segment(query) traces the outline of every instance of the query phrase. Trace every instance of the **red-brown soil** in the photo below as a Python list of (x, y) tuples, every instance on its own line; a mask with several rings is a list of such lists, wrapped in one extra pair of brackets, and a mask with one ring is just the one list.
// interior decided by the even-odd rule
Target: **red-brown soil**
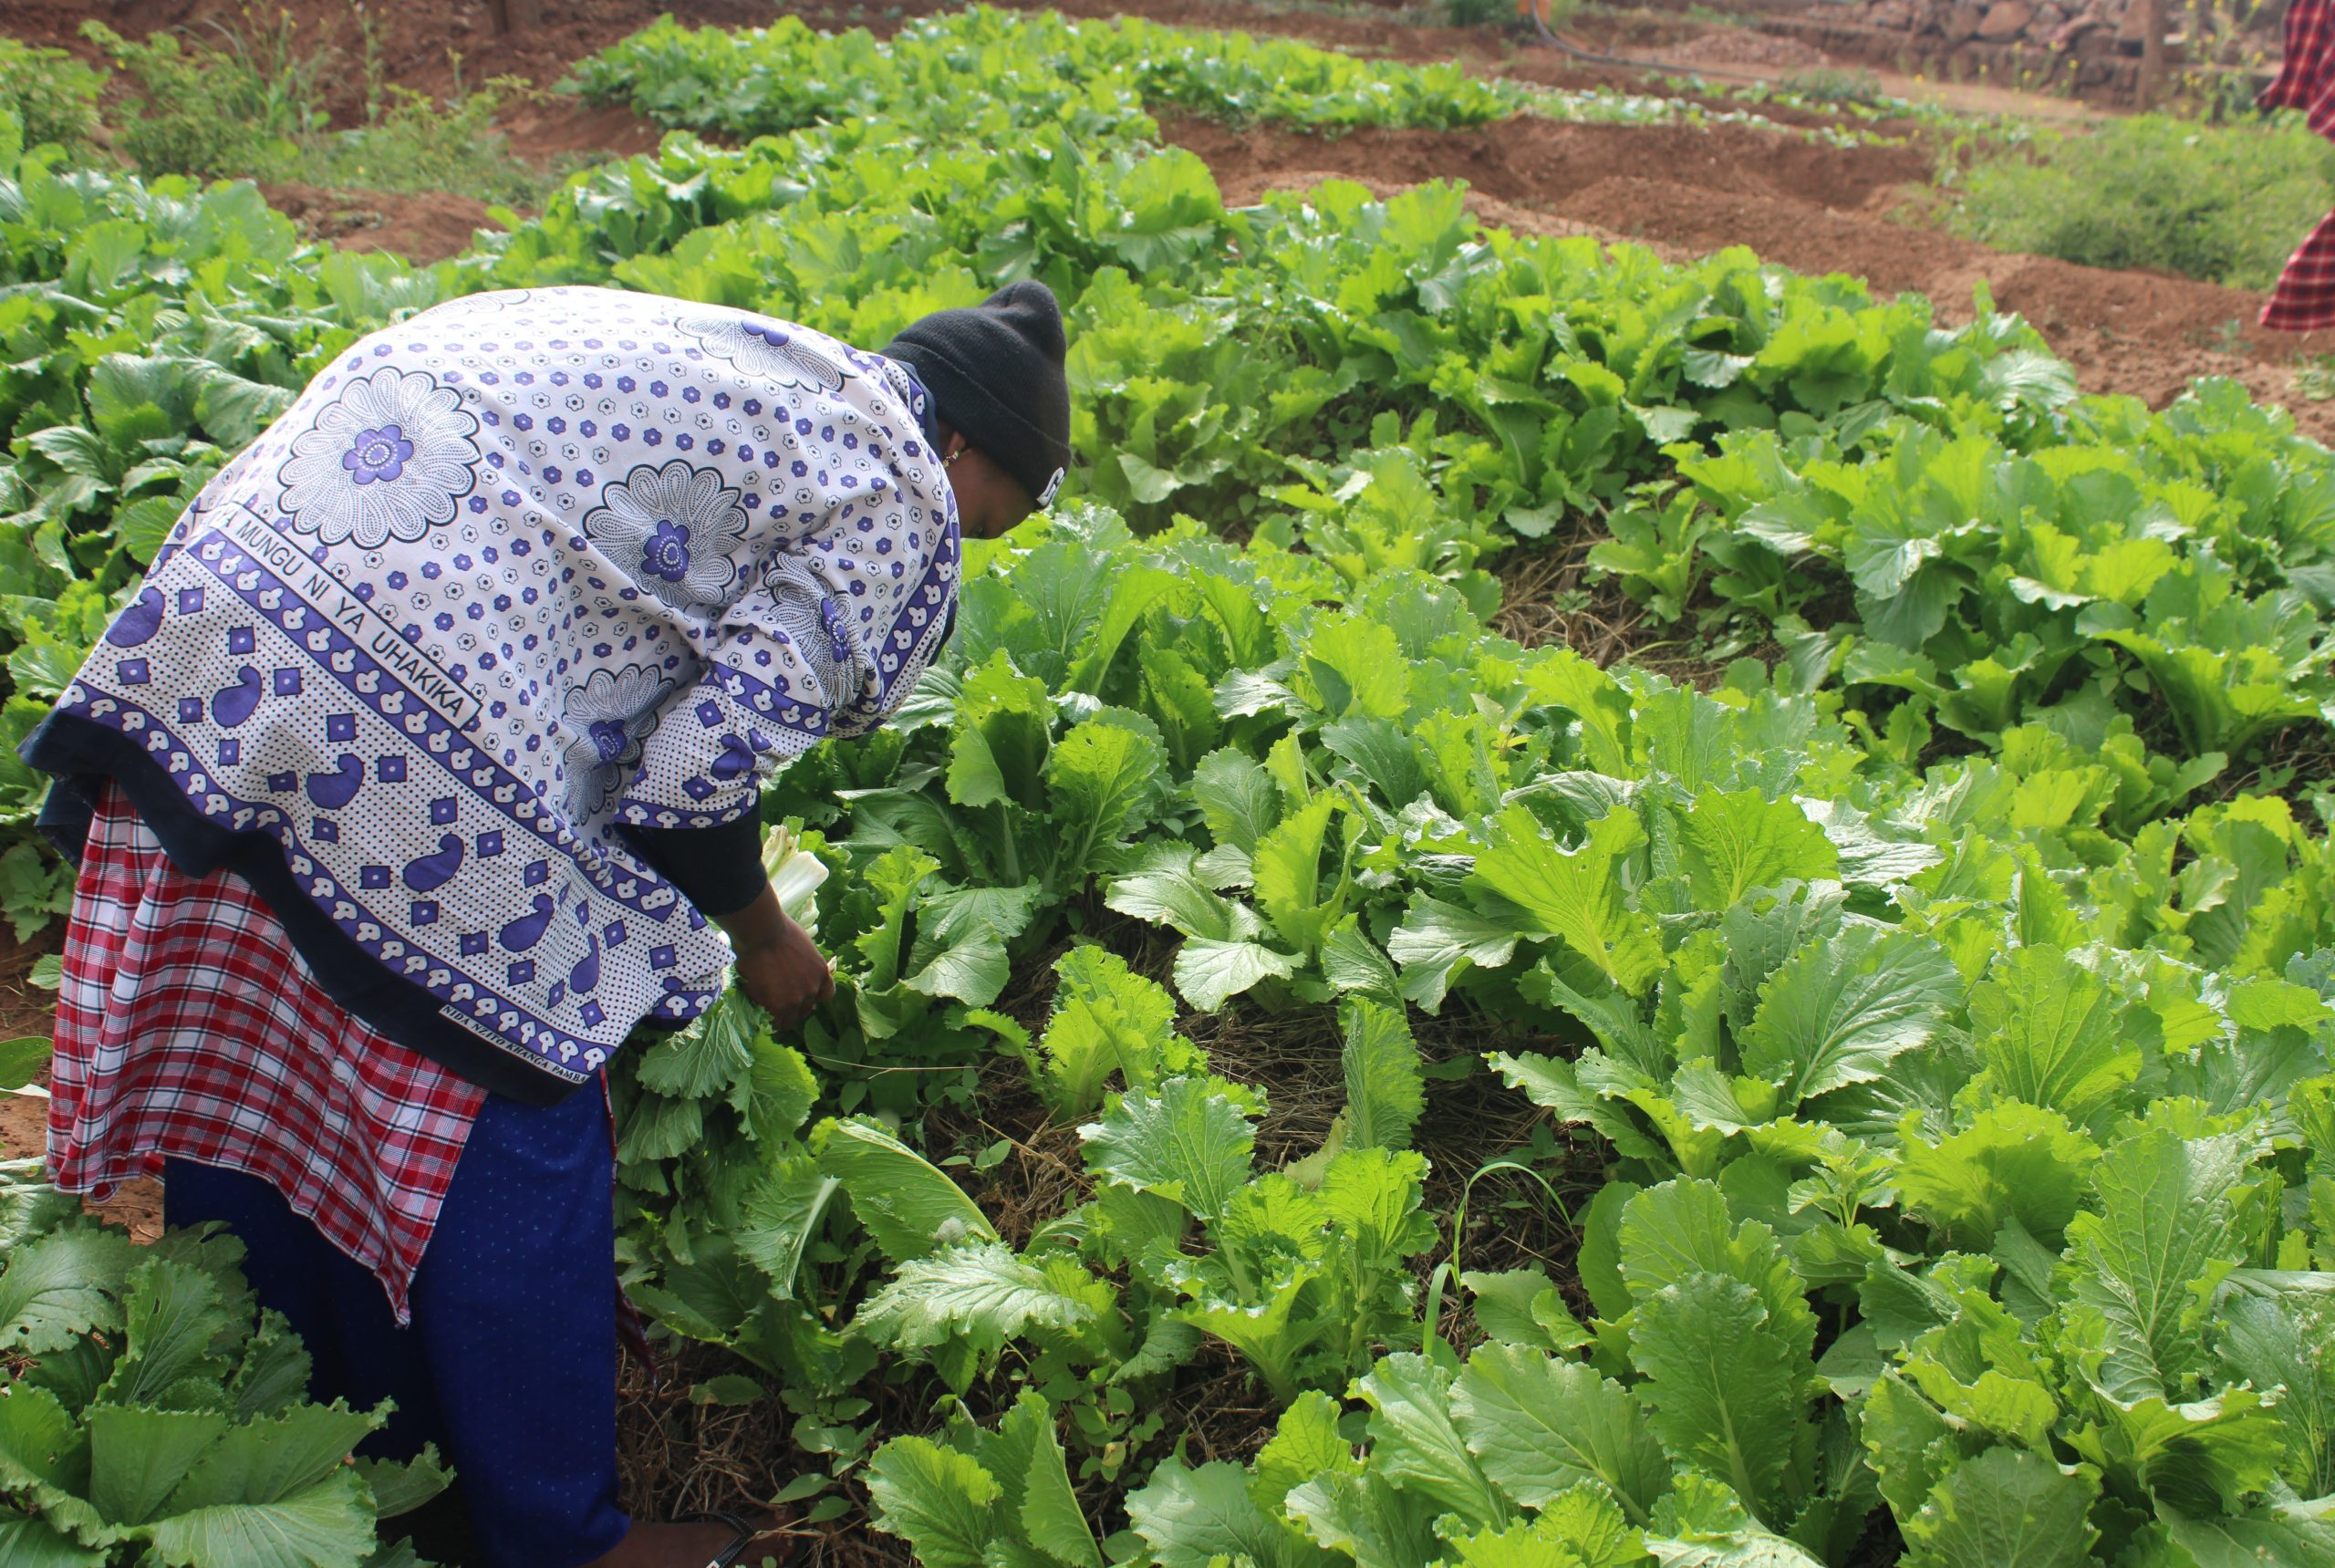
[[(474, 86), (496, 76), (514, 75), (549, 83), (571, 64), (669, 12), (689, 23), (736, 26), (767, 23), (777, 8), (761, 0), (545, 0), (544, 24), (517, 36), (495, 37), (485, 0), (368, 0), (387, 81), (441, 96), (461, 81)], [(0, 27), (29, 40), (88, 50), (78, 36), (82, 22), (92, 18), (131, 36), (172, 28), (194, 41), (216, 41), (221, 26), (247, 27), (246, 11), (264, 23), (288, 14), (303, 51), (327, 47), (340, 51), (342, 67), (331, 74), (341, 86), (330, 95), (335, 111), (347, 113), (361, 103), (362, 35), (351, 0), (275, 0), (254, 7), (238, 0), (8, 0), (0, 12)]]
[(477, 230), (497, 228), (484, 203), (473, 198), (441, 192), (402, 194), (378, 192), (329, 190), (297, 182), (266, 182), (259, 187), (270, 205), (297, 222), (305, 234), (351, 251), (391, 250), (416, 263), (429, 264), (468, 249)]

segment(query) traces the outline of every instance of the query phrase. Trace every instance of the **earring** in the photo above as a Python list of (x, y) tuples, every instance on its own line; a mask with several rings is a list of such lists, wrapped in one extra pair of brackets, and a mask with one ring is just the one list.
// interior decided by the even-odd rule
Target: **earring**
[(946, 455), (944, 459), (944, 468), (952, 466), (963, 454), (965, 451), (970, 449), (960, 448), (956, 451)]

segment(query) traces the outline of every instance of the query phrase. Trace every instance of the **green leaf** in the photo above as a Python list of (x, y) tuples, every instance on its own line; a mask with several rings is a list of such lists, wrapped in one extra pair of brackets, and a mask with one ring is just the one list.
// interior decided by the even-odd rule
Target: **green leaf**
[(47, 1070), (52, 1054), (53, 1042), (50, 1036), (36, 1035), (0, 1042), (0, 1094), (36, 1083)]
[(1396, 1009), (1403, 1003), (1399, 979), (1386, 954), (1363, 931), (1358, 917), (1349, 914), (1323, 940), (1319, 955), (1323, 976), (1341, 996), (1356, 996)]
[(1816, 1324), (1798, 1277), (1769, 1227), (1759, 1221), (1732, 1222), (1724, 1192), (1717, 1183), (1689, 1179), (1677, 1179), (1632, 1195), (1621, 1208), (1620, 1266), (1631, 1295), (1642, 1304), (1649, 1294), (1706, 1272), (1733, 1277), (1755, 1290), (1763, 1303), (1770, 1328), (1786, 1345), (1797, 1376), (1809, 1377)]
[[(108, 1559), (103, 1552), (80, 1546), (40, 1519), (0, 1519), (0, 1568), (102, 1568)], [(7, 129), (5, 119), (0, 119), (0, 133)]]
[(866, 1481), (877, 1527), (908, 1540), (924, 1568), (983, 1568), (986, 1549), (996, 1528), (991, 1511), (1003, 1492), (998, 1480), (971, 1458), (917, 1435), (894, 1438), (879, 1448), (867, 1468)]
[(1969, 1004), (1974, 1037), (1998, 1093), (2057, 1111), (2081, 1127), (2115, 1103), (2140, 1071), (2141, 1055), (2121, 1027), (2117, 1004), (2102, 981), (2055, 947), (2041, 945), (2013, 950), (1998, 959), (1986, 979), (1971, 988)]
[(1131, 714), (1141, 729), (1116, 721), (1108, 709), (1104, 715), (1077, 725), (1053, 748), (1044, 770), (1052, 804), (1056, 887), (1076, 888), (1091, 874), (1105, 867), (1105, 852), (1113, 848), (1161, 787), (1167, 768), (1165, 750), (1147, 722)]
[(1273, 1436), (1258, 1453), (1251, 1492), (1268, 1509), (1276, 1508), (1280, 1500), (1307, 1480), (1324, 1474), (1358, 1474), (1364, 1466), (1339, 1428), (1339, 1403), (1318, 1389), (1301, 1394), (1281, 1416)]
[(1630, 1334), (1631, 1356), (1644, 1373), (1653, 1429), (1676, 1459), (1724, 1480), (1762, 1518), (1773, 1517), (1794, 1445), (1793, 1435), (1807, 1418), (1792, 1347), (1778, 1334), (1757, 1290), (1739, 1280), (1699, 1272), (1639, 1300)]
[(87, 1435), (53, 1391), (26, 1380), (18, 1379), (0, 1401), (0, 1482), (12, 1490), (44, 1485), (68, 1494), (85, 1491), (88, 1449)]
[(383, 1419), (336, 1403), (329, 1406), (301, 1404), (275, 1417), (254, 1420), (229, 1430), (200, 1458), (169, 1500), (168, 1513), (182, 1514), (202, 1510), (275, 1503), (309, 1490), (340, 1472), (348, 1455)]
[(428, 1445), (411, 1460), (400, 1462), (358, 1458), (355, 1468), (373, 1498), (377, 1513), (382, 1521), (393, 1520), (414, 1510), (443, 1491), (452, 1482), (451, 1471), (443, 1465), (433, 1444)]
[(1839, 857), (1821, 828), (1790, 800), (1769, 801), (1755, 789), (1725, 794), (1708, 788), (1697, 794), (1679, 824), (1691, 894), (1698, 909), (1716, 911), (1728, 909), (1751, 888), (1773, 886), (1790, 879), (1811, 881), (1835, 877)]
[(1348, 1146), (1328, 1162), (1322, 1175), (1318, 1195), (1320, 1206), (1338, 1232), (1360, 1245), (1365, 1268), (1383, 1264), (1386, 1259), (1417, 1255), (1435, 1247), (1438, 1236), (1432, 1218), (1422, 1210), (1422, 1190), (1428, 1165), (1417, 1153)]
[(1577, 1063), (1531, 1053), (1519, 1055), (1495, 1052), (1487, 1058), (1491, 1066), (1531, 1100), (1554, 1111), (1561, 1122), (1586, 1124), (1593, 1127), (1626, 1157), (1667, 1161), (1671, 1157), (1663, 1145), (1646, 1136), (1622, 1106), (1583, 1086)]
[(1178, 1076), (1161, 1085), (1157, 1096), (1130, 1090), (1100, 1122), (1080, 1127), (1088, 1161), (1101, 1179), (1140, 1191), (1157, 1192), (1206, 1220), (1221, 1216), (1227, 1199), (1251, 1178), (1254, 1131), (1243, 1111), (1205, 1079)]
[(1402, 921), (1388, 937), (1388, 956), (1401, 967), (1402, 995), (1432, 1013), (1438, 1012), (1449, 985), (1465, 972), (1465, 966), (1500, 968), (1510, 963), (1519, 939), (1516, 931), (1465, 908), (1422, 894), (1414, 896)]
[(1184, 935), (1222, 941), (1251, 939), (1263, 929), (1253, 911), (1219, 893), (1188, 846), (1151, 846), (1130, 872), (1112, 878), (1105, 899), (1108, 908), (1154, 924), (1164, 924)]
[(1071, 949), (1053, 966), (1058, 981), (1053, 1009), (1043, 1038), (1045, 1098), (1059, 1116), (1086, 1115), (1098, 1106), (1110, 1074), (1118, 1071), (1128, 1086), (1150, 1087), (1169, 1072), (1202, 1064), (1199, 1052), (1174, 1033), (1174, 1002), (1159, 986), (1133, 973), (1122, 959), (1097, 944)]
[(221, 1503), (190, 1511), (153, 1523), (151, 1536), (153, 1555), (170, 1568), (206, 1568), (226, 1562), (251, 1568), (360, 1568), (376, 1545), (373, 1513), (362, 1482), (353, 1470), (344, 1469), (297, 1493), (269, 1501)]
[(1934, 1147), (1915, 1137), (1905, 1140), (1897, 1174), (1904, 1207), (1941, 1231), (1948, 1244), (1966, 1251), (1986, 1249), (2007, 1222), (2015, 1220), (2031, 1236), (2058, 1239), (2088, 1193), (2101, 1153), (2089, 1137), (2070, 1128), (2060, 1114), (2015, 1100), (1987, 1107), (1964, 1129)]
[(1407, 713), (1411, 668), (1392, 628), (1354, 613), (1323, 618), (1305, 643), (1301, 664), (1321, 695), (1321, 707), (1331, 719), (1355, 714), (1399, 721)]
[(1460, 1275), (1460, 1282), (1469, 1293), (1478, 1325), (1493, 1342), (1564, 1355), (1592, 1343), (1592, 1336), (1574, 1321), (1562, 1296), (1544, 1271), (1530, 1267), (1494, 1272), (1467, 1271)]
[(2088, 1515), (2100, 1492), (2097, 1480), (2084, 1471), (2065, 1469), (2040, 1454), (1998, 1447), (1953, 1467), (1919, 1512), (1901, 1522), (1909, 1549), (1904, 1568), (2081, 1568), (2094, 1562), (2091, 1549), (2098, 1534)]
[(950, 800), (962, 806), (986, 806), (1010, 802), (1030, 810), (1043, 810), (1046, 802), (1040, 785), (1046, 763), (1053, 712), (1044, 682), (1018, 672), (1002, 649), (965, 676), (960, 690), (947, 782)]
[(942, 1246), (967, 1240), (996, 1240), (995, 1229), (950, 1179), (876, 1124), (846, 1120), (823, 1123), (812, 1138), (823, 1170), (841, 1184), (861, 1221), (888, 1256), (896, 1261), (918, 1258)]
[(726, 991), (695, 1022), (659, 1039), (640, 1053), (636, 1071), (640, 1085), (669, 1097), (688, 1099), (709, 1098), (748, 1075), (753, 1064), (755, 1036), (767, 1026), (767, 1017), (737, 989)]
[(0, 1276), (0, 1348), (35, 1356), (63, 1350), (83, 1334), (118, 1330), (121, 1323), (119, 1298), (135, 1255), (128, 1236), (120, 1231), (78, 1228), (55, 1231), (11, 1250)]
[(1835, 1088), (1880, 1077), (1893, 1058), (1927, 1043), (1960, 989), (1960, 980), (1946, 951), (1925, 935), (1856, 925), (1804, 947), (1785, 961), (1760, 992), (1759, 1006), (1741, 1041), (1745, 1069), (1780, 1086), (1782, 1106), (1789, 1106)]
[(204, 1453), (226, 1433), (230, 1425), (223, 1414), (206, 1410), (168, 1410), (101, 1405), (92, 1407), (86, 1415), (90, 1444), (89, 1500), (105, 1520), (118, 1525), (137, 1525), (153, 1520)]
[(218, 1283), (201, 1268), (162, 1258), (148, 1258), (131, 1271), (124, 1303), (126, 1325), (122, 1353), (97, 1398), (114, 1405), (181, 1406), (186, 1402), (174, 1395), (182, 1379), (194, 1383), (204, 1396), (214, 1398), (230, 1374), (229, 1365), (211, 1355), (212, 1345), (232, 1332), (228, 1314), (220, 1303)]
[(1049, 1407), (1042, 1397), (1024, 1390), (1006, 1423), (1019, 1423), (1031, 1429), (1030, 1458), (1024, 1472), (1018, 1521), (1032, 1545), (1068, 1568), (1104, 1568), (1104, 1558), (1072, 1487), (1064, 1453)]
[(1884, 1369), (1861, 1407), (1860, 1432), (1883, 1497), (1894, 1516), (1903, 1521), (1919, 1511), (1949, 1468), (1962, 1457), (1962, 1448), (1946, 1417), (1896, 1372)]
[(1522, 805), (1510, 805), (1492, 823), (1489, 846), (1478, 856), (1472, 882), (1516, 904), (1531, 921), (1531, 929), (1555, 935), (1632, 995), (1640, 994), (1663, 966), (1663, 952), (1651, 919), (1627, 908), (1619, 862), (1646, 840), (1637, 818), (1627, 807), (1613, 810), (1590, 826), (1588, 841), (1576, 852), (1561, 852), (1548, 840), (1536, 818)]
[(1330, 794), (1321, 794), (1292, 813), (1260, 839), (1253, 856), (1253, 877), (1258, 903), (1286, 945), (1309, 952), (1343, 912), (1342, 901), (1323, 902), (1320, 859), (1337, 800)]
[[(1238, 1465), (1215, 1460), (1193, 1469), (1171, 1456), (1155, 1469), (1149, 1481), (1126, 1499), (1129, 1525), (1163, 1568), (1203, 1568), (1244, 1560), (1262, 1568), (1330, 1568), (1336, 1559), (1305, 1542), (1290, 1526), (1266, 1514), (1251, 1494), (1248, 1474)], [(954, 1564), (927, 1560), (932, 1568), (954, 1568)]]
[(1406, 1352), (1384, 1357), (1370, 1374), (1355, 1382), (1354, 1392), (1370, 1404), (1371, 1469), (1402, 1489), (1413, 1491), (1472, 1524), (1502, 1524), (1512, 1517), (1510, 1506), (1479, 1463), (1455, 1422), (1451, 1374), (1430, 1359)]
[(1340, 1008), (1344, 1037), (1341, 1058), (1345, 1084), (1349, 1146), (1365, 1147), (1406, 1148), (1424, 1106), (1424, 1085), (1418, 1048), (1402, 1012), (1360, 998), (1349, 998)]
[(766, 1275), (770, 1294), (780, 1300), (791, 1300), (805, 1251), (822, 1230), (828, 1204), (843, 1183), (822, 1169), (819, 1161), (798, 1148), (765, 1167), (741, 1202), (741, 1225), (734, 1237), (737, 1254)]
[(1737, 1494), (1725, 1484), (1691, 1469), (1678, 1474), (1675, 1493), (1663, 1503), (1645, 1543), (1664, 1568), (1820, 1568), (1820, 1563), (1791, 1541), (1766, 1530), (1746, 1510)]
[(928, 996), (948, 998), (978, 1007), (990, 1005), (1002, 991), (1011, 972), (1005, 941), (1026, 928), (1039, 896), (1033, 884), (1010, 888), (968, 887), (930, 895), (922, 900), (915, 940), (906, 961), (902, 982), (910, 990)]
[(2283, 1389), (2278, 1404), (2278, 1424), (2286, 1438), (2287, 1456), (2281, 1471), (2298, 1496), (2311, 1498), (2335, 1494), (2335, 1307), (2320, 1298), (2246, 1296), (2230, 1301), (2223, 1310), (2220, 1355), (2230, 1374), (2262, 1390)]
[(1518, 1505), (1536, 1510), (1583, 1480), (1593, 1480), (1610, 1491), (1634, 1523), (1645, 1524), (1670, 1483), (1670, 1463), (1634, 1394), (1588, 1366), (1551, 1357), (1513, 1345), (1487, 1345), (1472, 1353), (1452, 1392), (1453, 1417), (1485, 1473)]
[(862, 1305), (854, 1326), (874, 1341), (901, 1350), (925, 1350), (960, 1338), (990, 1350), (1034, 1328), (1071, 1330), (1095, 1320), (1095, 1305), (1067, 1290), (1045, 1269), (1022, 1259), (1002, 1242), (992, 1239), (954, 1246), (899, 1263), (893, 1279)]
[(1215, 1012), (1231, 997), (1241, 993), (1270, 978), (1289, 979), (1298, 972), (1302, 960), (1251, 941), (1213, 940), (1192, 936), (1179, 948), (1172, 971), (1178, 991), (1197, 1012)]
[(1640, 1568), (1647, 1558), (1643, 1539), (1607, 1494), (1593, 1483), (1583, 1483), (1558, 1496), (1530, 1523), (1451, 1535), (1451, 1568)]
[(1239, 1299), (1206, 1293), (1204, 1281), (1195, 1278), (1188, 1287), (1198, 1293), (1192, 1302), (1176, 1311), (1177, 1319), (1232, 1346), (1251, 1363), (1276, 1400), (1292, 1400), (1301, 1392), (1294, 1371), (1298, 1357), (1326, 1333), (1327, 1324), (1316, 1317), (1299, 1322), (1295, 1316), (1298, 1296), (1316, 1275), (1312, 1264), (1288, 1263), (1263, 1282), (1253, 1282)]
[(1263, 836), (1277, 825), (1282, 815), (1280, 792), (1262, 764), (1244, 753), (1228, 749), (1210, 753), (1196, 765), (1189, 787), (1213, 840), (1252, 856)]
[(2161, 1505), (2197, 1514), (2236, 1511), (2247, 1498), (2275, 1484), (2284, 1446), (2276, 1407), (2254, 1389), (2228, 1389), (2212, 1397), (2175, 1405), (2153, 1395), (2129, 1402), (2105, 1399), (2093, 1403), (2099, 1420), (2060, 1431), (2077, 1453), (2128, 1485), (2147, 1490)]
[(2155, 1395), (2177, 1397), (2185, 1378), (2205, 1364), (2206, 1351), (2197, 1329), (2205, 1310), (2201, 1296), (2244, 1255), (2232, 1200), (2253, 1151), (2245, 1135), (2185, 1141), (2168, 1128), (2150, 1127), (2133, 1133), (2109, 1147), (2094, 1179), (2101, 1209), (2079, 1215), (2068, 1226), (2076, 1301), (2096, 1311), (2106, 1333), (2086, 1358), (2087, 1375), (2110, 1397), (2127, 1403)]
[(2176, 1510), (2160, 1510), (2159, 1516), (2174, 1542), (2201, 1568), (2317, 1568), (2335, 1559), (2335, 1524), (2325, 1517), (2323, 1511), (2315, 1518), (2303, 1508), (2257, 1508), (2238, 1517), (2217, 1516), (2190, 1517)]
[(1336, 1562), (1352, 1562), (1358, 1568), (1404, 1568), (1427, 1561), (1437, 1547), (1431, 1525), (1433, 1505), (1411, 1492), (1388, 1484), (1380, 1474), (1330, 1472), (1295, 1488), (1286, 1496), (1285, 1513), (1302, 1523), (1313, 1541), (1337, 1553)]
[(1541, 649), (1540, 658), (1526, 670), (1526, 683), (1532, 698), (1572, 713), (1578, 721), (1581, 749), (1590, 768), (1613, 777), (1627, 776), (1633, 770), (1628, 737), (1632, 721), (1630, 698), (1613, 676), (1569, 649)]

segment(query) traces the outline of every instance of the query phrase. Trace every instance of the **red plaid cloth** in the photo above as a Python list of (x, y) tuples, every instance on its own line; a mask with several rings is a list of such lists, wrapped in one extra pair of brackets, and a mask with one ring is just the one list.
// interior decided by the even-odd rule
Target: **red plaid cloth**
[(2335, 213), (2321, 221), (2291, 255), (2260, 316), (2260, 326), (2278, 330), (2305, 332), (2335, 326)]
[[(2263, 109), (2288, 108), (2303, 111), (2313, 131), (2335, 139), (2335, 0), (2293, 0), (2285, 21), (2284, 53), (2279, 75), (2257, 100)], [(2330, 214), (2293, 253), (2259, 318), (2262, 326), (2278, 330), (2309, 331), (2335, 325), (2335, 213)]]
[(271, 1182), (325, 1237), (380, 1278), (400, 1323), (407, 1321), (409, 1288), (485, 1093), (354, 1021), (321, 991), (272, 913), (243, 880), (223, 871), (199, 880), (180, 874), (114, 787), (108, 785), (88, 837), (66, 940), (52, 1072), (47, 1156), (57, 1186), (103, 1198), (127, 1179), (159, 1176), (166, 1155), (245, 1172)]
[(2257, 100), (2262, 109), (2289, 108), (2305, 111), (2311, 130), (2323, 136), (2335, 136), (2335, 0), (2294, 0), (2285, 19), (2284, 51), (2279, 75)]

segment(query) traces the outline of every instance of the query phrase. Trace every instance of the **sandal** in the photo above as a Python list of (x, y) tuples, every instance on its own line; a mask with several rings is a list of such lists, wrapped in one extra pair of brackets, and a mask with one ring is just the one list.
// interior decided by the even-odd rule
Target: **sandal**
[[(705, 1564), (705, 1568), (737, 1568), (747, 1562), (747, 1553), (755, 1542), (766, 1536), (777, 1535), (788, 1528), (783, 1521), (759, 1525), (732, 1511), (714, 1510), (695, 1517), (690, 1521), (723, 1524), (737, 1532), (733, 1540)], [(784, 1568), (798, 1552), (800, 1543), (790, 1536), (780, 1542), (779, 1550), (764, 1552), (762, 1556), (774, 1559)]]

